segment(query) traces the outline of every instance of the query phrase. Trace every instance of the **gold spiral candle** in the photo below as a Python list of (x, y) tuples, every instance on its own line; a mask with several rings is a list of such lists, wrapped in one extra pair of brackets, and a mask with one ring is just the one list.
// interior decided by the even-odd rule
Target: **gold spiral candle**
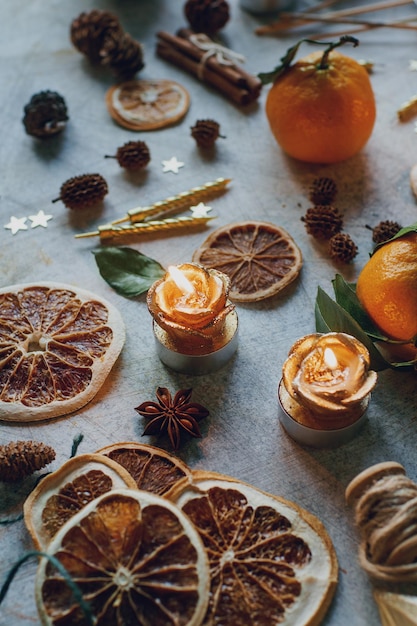
[(118, 224), (130, 221), (132, 223), (142, 222), (152, 216), (165, 213), (171, 211), (175, 211), (183, 209), (223, 191), (231, 179), (219, 178), (216, 180), (180, 193), (174, 196), (169, 197), (164, 200), (156, 202), (146, 207), (137, 207), (128, 211), (125, 217), (113, 221), (112, 224)]
[(210, 216), (206, 217), (179, 216), (177, 217), (167, 218), (163, 220), (153, 220), (131, 224), (116, 225), (112, 223), (99, 226), (97, 231), (78, 234), (74, 238), (86, 238), (99, 236), (101, 241), (112, 240), (118, 240), (138, 235), (144, 235), (162, 231), (168, 231), (180, 229), (187, 229), (193, 227), (204, 226), (209, 221), (215, 217)]

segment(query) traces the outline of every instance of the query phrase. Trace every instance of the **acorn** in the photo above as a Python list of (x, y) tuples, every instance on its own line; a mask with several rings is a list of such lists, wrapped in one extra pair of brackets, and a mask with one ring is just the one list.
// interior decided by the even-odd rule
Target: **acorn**
[(64, 99), (59, 93), (50, 90), (47, 90), (34, 94), (31, 98), (28, 104), (25, 104), (23, 122), (27, 134), (31, 135), (38, 138), (46, 138), (58, 134), (64, 129), (69, 118), (66, 103)]
[(223, 28), (230, 18), (230, 6), (226, 0), (187, 0), (184, 6), (184, 13), (192, 29), (197, 33), (213, 34)]
[(51, 202), (61, 200), (68, 209), (78, 210), (91, 207), (102, 201), (104, 197), (108, 192), (108, 186), (106, 180), (99, 174), (85, 174), (70, 178), (62, 184), (60, 191), (60, 196)]
[(130, 170), (135, 171), (143, 169), (149, 163), (151, 158), (149, 149), (147, 145), (144, 141), (129, 141), (118, 148), (115, 155), (105, 155), (105, 158), (115, 158), (121, 167)]
[(306, 213), (301, 219), (304, 222), (307, 232), (314, 237), (318, 239), (330, 239), (332, 236), (341, 231), (343, 224), (343, 219), (337, 208), (330, 205), (318, 205), (308, 209)]
[(337, 193), (337, 188), (336, 184), (334, 180), (328, 177), (321, 177), (313, 180), (309, 192), (309, 197), (312, 202), (316, 205), (331, 205), (334, 201), (336, 197)]
[(329, 254), (331, 258), (335, 261), (344, 263), (348, 263), (352, 261), (358, 253), (358, 249), (356, 245), (349, 235), (341, 233), (338, 233), (329, 239)]
[(372, 230), (372, 241), (377, 244), (385, 242), (393, 237), (401, 230), (402, 226), (395, 221), (387, 220), (382, 221), (374, 227), (366, 226), (368, 229)]

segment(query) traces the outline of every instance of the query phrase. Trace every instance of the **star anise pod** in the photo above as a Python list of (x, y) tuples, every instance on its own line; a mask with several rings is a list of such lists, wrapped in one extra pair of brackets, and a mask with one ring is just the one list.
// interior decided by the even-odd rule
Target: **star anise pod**
[(176, 392), (173, 398), (168, 389), (164, 387), (158, 387), (156, 393), (159, 402), (147, 401), (135, 408), (139, 414), (151, 420), (147, 425), (142, 435), (158, 435), (168, 434), (172, 446), (175, 451), (179, 448), (181, 440), (181, 435), (183, 431), (196, 438), (201, 438), (201, 434), (198, 421), (208, 416), (209, 412), (206, 408), (199, 404), (190, 402), (192, 389), (182, 389)]

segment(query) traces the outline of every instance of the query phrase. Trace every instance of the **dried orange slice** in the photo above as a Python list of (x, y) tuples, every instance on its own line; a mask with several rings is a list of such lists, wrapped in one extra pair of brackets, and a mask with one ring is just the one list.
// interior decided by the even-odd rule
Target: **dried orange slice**
[(174, 81), (166, 79), (158, 80), (133, 80), (117, 84), (111, 87), (106, 94), (106, 104), (112, 118), (121, 125), (131, 130), (144, 131), (158, 129), (173, 124), (183, 118), (189, 108), (190, 98), (188, 91), (181, 85)]
[(210, 601), (204, 624), (230, 626), (241, 624), (248, 626), (312, 626), (320, 623), (330, 603), (336, 587), (338, 567), (335, 552), (328, 534), (319, 520), (305, 510), (286, 500), (261, 491), (241, 481), (211, 472), (195, 471), (193, 485), (178, 486), (173, 499), (195, 525), (201, 536), (209, 557), (211, 577)]
[(136, 484), (131, 475), (120, 465), (104, 456), (96, 454), (84, 454), (72, 458), (66, 462), (56, 471), (46, 476), (42, 480), (29, 495), (24, 504), (24, 517), (26, 526), (37, 548), (44, 549), (64, 523), (79, 511), (88, 503), (97, 497), (113, 489), (126, 487), (136, 489)]
[(44, 420), (71, 412), (81, 407), (91, 400), (100, 388), (121, 351), (125, 337), (123, 320), (115, 307), (109, 302), (86, 290), (53, 282), (9, 286), (0, 290), (0, 420), (23, 421)]
[(231, 300), (244, 302), (257, 301), (273, 296), (289, 285), (298, 275), (302, 266), (302, 257), (301, 252), (290, 235), (282, 228), (270, 223), (257, 221), (245, 221), (231, 224), (213, 231), (198, 249), (194, 252), (192, 260), (208, 268), (215, 268), (230, 277), (231, 285), (229, 296)]
[(161, 495), (169, 495), (170, 490), (182, 479), (191, 480), (192, 472), (190, 468), (178, 458), (156, 447), (135, 442), (120, 442), (101, 448), (98, 452), (122, 465), (133, 477), (138, 488)]
[[(79, 588), (83, 597), (91, 608), (94, 624), (121, 626), (198, 626), (202, 621), (207, 607), (209, 580), (208, 562), (200, 537), (186, 516), (168, 500), (145, 491), (117, 490), (97, 498), (64, 525), (51, 543), (47, 552), (57, 558)], [(40, 562), (36, 578), (36, 597), (39, 613), (45, 626), (72, 625), (87, 626), (88, 622), (64, 578), (45, 556)]]

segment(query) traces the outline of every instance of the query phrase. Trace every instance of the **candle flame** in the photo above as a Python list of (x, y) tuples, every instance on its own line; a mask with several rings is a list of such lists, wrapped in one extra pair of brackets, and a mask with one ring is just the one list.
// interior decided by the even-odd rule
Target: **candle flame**
[(194, 285), (188, 279), (181, 270), (174, 266), (170, 266), (168, 269), (168, 273), (173, 281), (174, 281), (177, 287), (185, 294), (191, 295), (196, 292)]
[(338, 361), (336, 356), (334, 352), (331, 348), (326, 347), (324, 350), (324, 354), (323, 356), (325, 364), (332, 370), (336, 369), (338, 365)]

